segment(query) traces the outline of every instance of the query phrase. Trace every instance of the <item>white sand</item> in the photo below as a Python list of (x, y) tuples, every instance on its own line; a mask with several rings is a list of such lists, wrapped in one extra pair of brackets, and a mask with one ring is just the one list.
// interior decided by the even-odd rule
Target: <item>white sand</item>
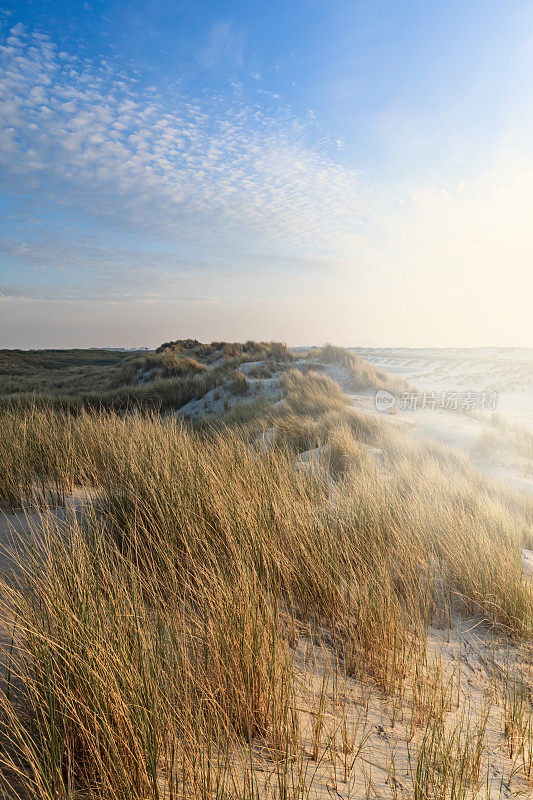
[(365, 360), (393, 376), (403, 376), (423, 391), (497, 391), (499, 395), (497, 410), (511, 421), (533, 428), (533, 350), (524, 348), (432, 349), (382, 348), (353, 348)]

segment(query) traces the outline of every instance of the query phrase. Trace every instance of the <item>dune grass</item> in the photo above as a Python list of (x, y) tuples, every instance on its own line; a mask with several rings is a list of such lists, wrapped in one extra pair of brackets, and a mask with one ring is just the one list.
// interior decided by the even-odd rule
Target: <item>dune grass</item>
[(311, 364), (316, 363), (320, 365), (329, 364), (339, 365), (345, 370), (349, 380), (349, 390), (354, 391), (363, 391), (383, 389), (393, 392), (400, 392), (410, 388), (409, 384), (404, 378), (393, 378), (378, 368), (364, 361), (360, 356), (345, 349), (327, 343), (322, 347), (309, 351), (307, 357)]
[(489, 418), (490, 426), (483, 429), (476, 447), (477, 453), (491, 458), (495, 458), (505, 462), (522, 460), (529, 469), (533, 469), (533, 434), (527, 427), (511, 423), (506, 420), (498, 414), (494, 414)]
[(329, 410), (346, 408), (347, 399), (338, 384), (325, 375), (315, 372), (304, 374), (297, 370), (291, 370), (282, 375), (281, 382), (284, 393), (284, 402), (292, 412), (298, 415), (312, 415), (316, 416), (324, 413)]
[(97, 387), (103, 390), (114, 388), (122, 383), (131, 363), (135, 358), (131, 353), (105, 350), (83, 350), (52, 350), (40, 351), (0, 350), (0, 399), (6, 401), (20, 396), (69, 394), (92, 391)]
[(285, 344), (277, 342), (255, 342), (237, 343), (215, 342), (206, 345), (191, 339), (165, 343), (152, 352), (142, 354), (100, 350), (30, 351), (0, 351), (0, 408), (27, 409), (52, 407), (74, 413), (88, 409), (104, 409), (122, 412), (134, 409), (151, 410), (161, 412), (178, 409), (191, 400), (201, 399), (210, 389), (223, 384), (246, 362), (260, 362), (261, 372), (268, 373), (286, 367), (295, 358)]
[[(41, 528), (21, 556), (21, 580), (0, 580), (1, 617), (12, 625), (9, 689), (2, 694), (3, 763), (7, 782), (16, 774), (27, 796), (46, 799), (103, 798), (306, 798), (310, 785), (293, 660), (301, 630), (327, 646), (341, 672), (366, 679), (387, 698), (413, 694), (413, 721), (422, 734), (412, 746), (412, 795), (445, 798), (463, 796), (480, 780), (480, 756), (466, 722), (448, 734), (436, 718), (437, 699), (445, 707), (445, 688), (434, 694), (435, 672), (420, 680), (427, 630), (441, 604), (456, 604), (516, 639), (533, 635), (533, 589), (522, 577), (520, 549), (531, 544), (533, 500), (481, 477), (468, 459), (438, 445), (426, 449), (409, 438), (402, 428), (356, 414), (336, 384), (322, 374), (289, 371), (282, 376), (286, 400), (277, 410), (263, 406), (227, 425), (206, 425), (196, 430), (169, 417), (84, 411), (75, 416), (50, 409), (0, 412), (0, 504), (44, 508)], [(61, 521), (45, 506), (63, 502), (75, 486), (92, 487), (95, 503)], [(318, 764), (325, 741), (322, 700), (314, 712), (315, 744), (311, 758)], [(297, 453), (316, 444), (324, 451), (312, 469), (294, 469)], [(270, 448), (248, 434), (262, 426), (275, 429)], [(261, 788), (259, 774), (268, 761), (277, 790)], [(435, 698), (428, 713), (420, 699), (424, 693)]]

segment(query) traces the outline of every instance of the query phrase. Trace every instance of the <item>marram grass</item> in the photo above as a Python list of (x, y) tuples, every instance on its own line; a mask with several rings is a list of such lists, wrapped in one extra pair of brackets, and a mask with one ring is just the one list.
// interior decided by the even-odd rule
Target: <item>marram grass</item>
[[(532, 585), (522, 578), (520, 549), (530, 543), (533, 508), (530, 499), (484, 480), (467, 460), (439, 447), (425, 449), (411, 442), (402, 431), (356, 416), (322, 377), (287, 374), (287, 407), (268, 418), (280, 435), (268, 449), (244, 430), (216, 427), (196, 432), (171, 419), (98, 413), (69, 416), (46, 410), (3, 413), (0, 426), (0, 502), (44, 509), (32, 546), (20, 553), (21, 580), (1, 580), (2, 616), (10, 630), (8, 684), (2, 698), (5, 779), (21, 786), (21, 796), (40, 798), (250, 798), (265, 796), (256, 773), (258, 746), (276, 774), (277, 796), (305, 798), (312, 778), (306, 772), (293, 660), (297, 631), (307, 628), (328, 645), (345, 674), (363, 676), (389, 698), (403, 692), (425, 657), (425, 635), (439, 603), (458, 602), (517, 639), (533, 633)], [(467, 722), (448, 739), (431, 714), (421, 748), (412, 759), (413, 792), (421, 797), (420, 776), (433, 783), (433, 796), (447, 798)], [(63, 502), (76, 487), (91, 488), (92, 503), (60, 522), (49, 505)], [(480, 756), (469, 733), (468, 755), (461, 764), (461, 797), (478, 778)], [(296, 452), (303, 442), (320, 447), (322, 454), (311, 469), (295, 469)], [(290, 414), (302, 421), (291, 439)], [(315, 728), (320, 742), (320, 708)], [(435, 772), (438, 759), (447, 772)], [(379, 464), (369, 448), (379, 449)]]

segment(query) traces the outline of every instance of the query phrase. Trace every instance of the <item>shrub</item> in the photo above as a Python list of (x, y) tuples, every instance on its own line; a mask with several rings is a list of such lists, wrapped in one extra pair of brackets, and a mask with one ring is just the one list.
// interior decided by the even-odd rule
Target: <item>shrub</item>
[(177, 340), (164, 343), (157, 348), (155, 352), (160, 353), (168, 349), (172, 349), (178, 352), (182, 352), (192, 349), (202, 344), (198, 340), (192, 339), (184, 339), (180, 340)]
[(363, 446), (355, 440), (351, 430), (348, 425), (335, 428), (331, 431), (329, 437), (329, 447), (330, 469), (335, 476), (341, 476), (355, 469), (361, 470), (370, 464), (369, 457)]
[(276, 436), (275, 438), (278, 445), (290, 447), (297, 452), (307, 451), (316, 447), (320, 444), (320, 437), (316, 420), (311, 416), (301, 415), (289, 412), (279, 416), (274, 421)]

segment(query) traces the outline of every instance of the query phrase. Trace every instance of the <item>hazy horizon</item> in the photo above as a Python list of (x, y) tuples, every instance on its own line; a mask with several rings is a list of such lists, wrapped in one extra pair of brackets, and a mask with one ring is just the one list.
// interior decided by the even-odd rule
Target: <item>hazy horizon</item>
[[(471, 351), (476, 352), (484, 350), (489, 351), (524, 351), (533, 353), (533, 347), (518, 345), (506, 345), (502, 346), (497, 344), (481, 345), (408, 345), (400, 343), (389, 343), (375, 344), (347, 342), (333, 345), (351, 350), (367, 350), (399, 352), (404, 350), (409, 352), (442, 351)], [(30, 345), (23, 347), (0, 347), (0, 349), (11, 350), (42, 351), (51, 350), (101, 350), (134, 351), (153, 350), (168, 341), (175, 341), (177, 337), (168, 337), (159, 342), (147, 344), (143, 342), (130, 342), (123, 344), (109, 343), (93, 345), (89, 342), (82, 344), (63, 345), (59, 344), (49, 344), (45, 346), (35, 345)], [(335, 343), (323, 341), (319, 342), (315, 341), (301, 342), (294, 343), (289, 341), (284, 343), (293, 350), (303, 350), (309, 348), (319, 348), (325, 345)], [(223, 339), (216, 337), (205, 337), (202, 343), (210, 344), (211, 342), (222, 341), (231, 342), (235, 341), (244, 342), (249, 340), (245, 338), (237, 339)], [(183, 337), (191, 340), (197, 337)], [(261, 341), (259, 338), (254, 341)], [(276, 341), (271, 339), (266, 341)]]
[(533, 328), (529, 320), (532, 291), (533, 114), (530, 96), (533, 73), (533, 6), (524, 0), (426, 3), (300, 0), (265, 5), (240, 2), (83, 2), (73, 1), (45, 6), (8, 2), (0, 12), (0, 348), (155, 345), (170, 338), (193, 337), (203, 340), (283, 340), (292, 345), (330, 341), (343, 346), (533, 346)]

